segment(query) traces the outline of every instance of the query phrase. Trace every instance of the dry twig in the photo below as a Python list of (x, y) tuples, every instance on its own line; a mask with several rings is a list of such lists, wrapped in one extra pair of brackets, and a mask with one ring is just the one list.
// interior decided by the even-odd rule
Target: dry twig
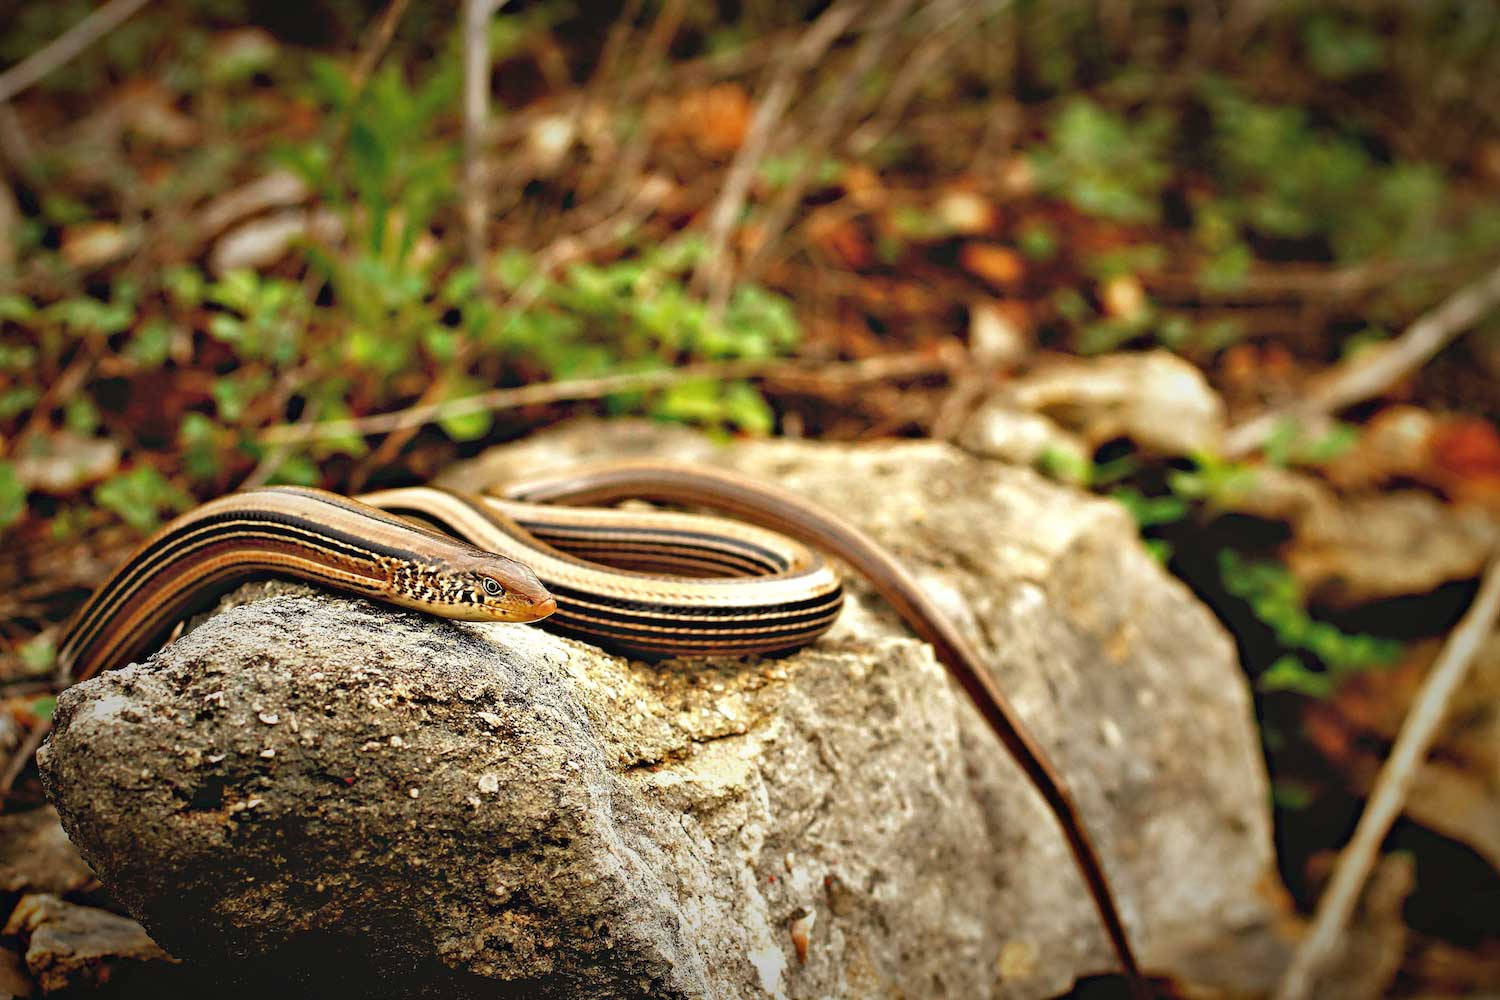
[(689, 365), (673, 369), (552, 382), (494, 390), (470, 396), (367, 417), (329, 421), (309, 425), (285, 424), (268, 427), (259, 438), (266, 443), (299, 442), (388, 433), (470, 414), (566, 401), (596, 399), (610, 394), (656, 389), (695, 379), (768, 379), (810, 377), (827, 382), (861, 382), (944, 373), (954, 367), (954, 360), (920, 352), (879, 356), (858, 361), (817, 365), (800, 362), (747, 360)]
[(782, 60), (760, 100), (745, 137), (730, 167), (723, 188), (709, 215), (708, 228), (708, 251), (693, 276), (693, 285), (708, 292), (709, 301), (716, 311), (728, 300), (734, 272), (727, 255), (729, 238), (744, 206), (754, 174), (766, 152), (774, 129), (790, 101), (797, 78), (813, 64), (843, 32), (859, 11), (861, 4), (853, 0), (842, 0), (826, 10), (808, 29)]
[(0, 777), (0, 803), (9, 795), (15, 782), (23, 772), (53, 727), (50, 719), (39, 723), (28, 734), (26, 738), (16, 750)]
[(483, 275), (484, 233), (488, 215), (487, 180), (483, 166), (483, 148), (489, 107), (491, 60), (489, 37), (490, 20), (506, 0), (465, 0), (463, 8), (464, 26), (463, 59), (463, 212), (469, 264)]
[(110, 0), (44, 47), (0, 75), (0, 104), (7, 102), (82, 52), (142, 8), (148, 0)]
[(1261, 446), (1283, 421), (1326, 415), (1377, 395), (1425, 363), (1457, 335), (1483, 318), (1500, 300), (1500, 265), (1448, 298), (1441, 305), (1420, 317), (1400, 337), (1345, 362), (1319, 380), (1296, 406), (1266, 412), (1228, 431), (1224, 452), (1231, 457), (1243, 456)]
[(961, 0), (933, 0), (920, 13), (923, 37), (917, 48), (904, 59), (888, 91), (875, 115), (852, 132), (847, 145), (856, 156), (865, 156), (887, 136), (910, 104), (920, 86), (953, 46), (965, 36), (960, 28), (969, 15), (984, 15), (984, 7)]
[(1277, 991), (1277, 1000), (1302, 1000), (1310, 994), (1320, 973), (1330, 964), (1365, 881), (1376, 861), (1381, 842), (1400, 811), (1453, 697), (1477, 652), (1494, 630), (1500, 611), (1500, 554), (1493, 556), (1474, 601), (1449, 638), (1416, 697), (1388, 758), (1376, 779), (1365, 810), (1327, 888), (1320, 900), (1310, 929), (1297, 951)]
[[(897, 27), (915, 0), (887, 0), (874, 22), (866, 30), (848, 68), (844, 70), (836, 94), (823, 102), (821, 111), (801, 146), (814, 151), (833, 148), (836, 134), (848, 119), (861, 86), (875, 66), (882, 62), (894, 39)], [(819, 161), (815, 155), (803, 160), (763, 217), (758, 246), (743, 267), (745, 279), (754, 280), (800, 204), (807, 185)]]

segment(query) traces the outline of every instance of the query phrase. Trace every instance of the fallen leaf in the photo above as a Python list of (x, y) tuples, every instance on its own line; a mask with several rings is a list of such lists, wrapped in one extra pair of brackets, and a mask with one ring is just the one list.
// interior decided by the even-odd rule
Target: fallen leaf
[[(294, 243), (309, 231), (309, 213), (302, 209), (291, 209), (253, 219), (225, 233), (215, 244), (209, 256), (210, 269), (218, 276), (243, 268), (256, 269), (266, 267), (280, 259)], [(334, 211), (322, 210), (315, 215), (312, 225), (321, 237), (330, 238), (342, 230), (342, 222)]]
[(840, 183), (849, 198), (857, 207), (867, 210), (872, 210), (879, 207), (885, 203), (887, 193), (877, 173), (866, 164), (854, 163), (846, 167), (841, 174)]
[(310, 193), (307, 184), (297, 175), (288, 170), (275, 170), (214, 198), (198, 215), (198, 225), (205, 238), (216, 234), (237, 221), (270, 209), (287, 207), (302, 203)]
[(135, 241), (129, 232), (114, 222), (100, 221), (70, 226), (63, 231), (60, 249), (62, 256), (73, 266), (80, 269), (90, 269), (104, 264), (123, 256), (131, 250)]
[(960, 252), (960, 264), (966, 271), (996, 286), (1003, 287), (1013, 285), (1024, 277), (1025, 269), (1024, 261), (1020, 254), (1007, 248), (985, 243), (966, 243)]
[(66, 431), (59, 431), (49, 434), (30, 437), (15, 456), (14, 467), (18, 479), (29, 489), (57, 495), (67, 495), (110, 476), (119, 467), (120, 447), (110, 439), (87, 437)]
[(1432, 434), (1430, 444), (1433, 463), (1445, 475), (1460, 479), (1500, 480), (1500, 434), (1492, 424), (1478, 417), (1453, 419), (1437, 427)]
[(689, 140), (703, 156), (723, 159), (737, 151), (744, 140), (753, 111), (749, 97), (743, 88), (735, 83), (721, 83), (706, 89), (691, 91), (678, 100), (672, 131)]
[(807, 222), (807, 231), (810, 242), (829, 253), (851, 269), (858, 270), (869, 267), (874, 261), (874, 252), (859, 225), (840, 208), (834, 206), (838, 211), (819, 210), (814, 212)]

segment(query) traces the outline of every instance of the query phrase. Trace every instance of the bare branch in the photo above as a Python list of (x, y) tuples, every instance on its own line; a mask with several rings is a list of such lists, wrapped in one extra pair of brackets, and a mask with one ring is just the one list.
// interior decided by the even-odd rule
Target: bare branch
[(923, 26), (923, 41), (903, 62), (880, 108), (871, 120), (863, 124), (849, 136), (848, 147), (857, 156), (865, 156), (885, 137), (906, 109), (929, 73), (956, 43), (964, 37), (964, 31), (957, 30), (970, 15), (982, 16), (986, 11), (985, 5), (971, 4), (962, 0), (933, 0), (919, 14), (928, 23)]
[(16, 750), (4, 770), (0, 775), (0, 803), (10, 794), (15, 782), (24, 771), (27, 765), (52, 729), (51, 720), (40, 721)]
[(1327, 415), (1377, 395), (1425, 363), (1464, 330), (1481, 320), (1500, 300), (1500, 265), (1483, 277), (1465, 287), (1413, 323), (1400, 337), (1345, 362), (1317, 381), (1300, 402), (1286, 409), (1266, 412), (1228, 431), (1224, 452), (1231, 457), (1242, 456), (1260, 447), (1283, 421)]
[(110, 0), (47, 45), (0, 75), (0, 104), (7, 102), (82, 52), (142, 8), (148, 0)]
[(945, 373), (955, 365), (953, 359), (922, 353), (879, 356), (855, 362), (812, 364), (801, 362), (749, 360), (698, 364), (671, 369), (537, 384), (514, 388), (498, 389), (463, 398), (428, 404), (368, 417), (330, 421), (309, 425), (283, 424), (270, 427), (261, 433), (260, 441), (270, 444), (334, 439), (354, 435), (383, 434), (470, 414), (566, 401), (596, 399), (610, 394), (662, 388), (695, 379), (776, 379), (815, 378), (821, 381), (851, 383)]
[(837, 133), (847, 120), (862, 83), (876, 64), (882, 61), (894, 38), (896, 27), (915, 0), (887, 0), (873, 24), (868, 26), (848, 68), (844, 71), (837, 92), (824, 102), (820, 114), (801, 146), (815, 152), (804, 159), (764, 217), (760, 243), (744, 266), (744, 275), (750, 280), (756, 276), (799, 205), (808, 182), (819, 162), (817, 152), (832, 147)]
[(464, 139), (463, 162), (463, 210), (468, 261), (482, 277), (485, 246), (485, 228), (488, 218), (487, 180), (483, 163), (483, 148), (489, 108), (491, 59), (489, 36), (490, 19), (506, 0), (465, 0), (463, 7), (464, 24), (463, 47), (463, 127)]
[(1481, 646), (1494, 631), (1500, 608), (1500, 554), (1492, 558), (1474, 601), (1449, 638), (1412, 704), (1388, 759), (1378, 775), (1365, 810), (1329, 884), (1318, 905), (1309, 933), (1303, 940), (1280, 984), (1276, 1000), (1303, 1000), (1313, 990), (1319, 973), (1326, 969), (1333, 958), (1364, 883), (1376, 861), (1381, 843), (1399, 813), (1454, 695)]
[(842, 0), (826, 10), (808, 29), (775, 70), (772, 80), (761, 97), (745, 138), (738, 151), (708, 221), (708, 251), (693, 276), (694, 286), (708, 291), (709, 302), (717, 307), (727, 300), (734, 271), (727, 258), (729, 238), (746, 200), (752, 180), (769, 144), (772, 133), (790, 101), (796, 79), (820, 57), (853, 20), (862, 5), (856, 0)]

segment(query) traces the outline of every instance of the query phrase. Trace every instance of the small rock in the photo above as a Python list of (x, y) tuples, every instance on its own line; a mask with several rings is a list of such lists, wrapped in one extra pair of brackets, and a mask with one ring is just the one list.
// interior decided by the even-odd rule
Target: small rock
[(950, 232), (963, 235), (975, 235), (988, 231), (994, 224), (994, 208), (982, 195), (972, 191), (951, 190), (941, 196), (936, 205), (936, 213)]
[(1125, 436), (1147, 449), (1166, 455), (1217, 453), (1224, 428), (1224, 405), (1198, 368), (1165, 350), (1057, 361), (1011, 383), (1009, 396), (1018, 407), (1048, 415), (1095, 446), (1117, 436)]
[(992, 368), (1007, 368), (1018, 364), (1030, 350), (1029, 340), (1021, 324), (1016, 321), (1012, 312), (1002, 303), (991, 301), (978, 301), (969, 306), (969, 351), (980, 365)]
[(30, 973), (44, 993), (99, 987), (135, 966), (176, 963), (146, 933), (136, 921), (103, 910), (71, 904), (49, 894), (23, 896), (7, 922), (2, 933), (17, 936), (26, 941), (25, 962)]
[(1025, 467), (1044, 467), (1048, 474), (1062, 481), (1085, 483), (1091, 464), (1091, 450), (1083, 440), (1062, 428), (1045, 416), (1016, 409), (1003, 398), (992, 398), (980, 406), (969, 418), (960, 433), (958, 443), (967, 450), (977, 455)]

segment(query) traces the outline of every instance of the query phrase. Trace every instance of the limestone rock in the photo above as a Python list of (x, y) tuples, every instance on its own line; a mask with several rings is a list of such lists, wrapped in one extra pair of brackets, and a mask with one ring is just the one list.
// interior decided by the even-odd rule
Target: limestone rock
[(1042, 413), (1095, 446), (1117, 436), (1129, 437), (1144, 448), (1165, 455), (1189, 455), (1218, 452), (1224, 429), (1224, 405), (1198, 368), (1167, 350), (1124, 352), (1093, 358), (1069, 358), (1056, 360), (1012, 382), (995, 405)]
[(141, 966), (173, 962), (135, 921), (104, 910), (67, 903), (50, 894), (24, 896), (4, 926), (4, 933), (26, 939), (25, 965), (44, 994), (77, 988), (98, 987), (134, 973)]
[[(838, 627), (815, 646), (779, 660), (634, 663), (532, 627), (448, 622), (283, 584), (252, 592), (143, 664), (107, 673), (63, 693), (41, 765), (44, 783), (86, 860), (157, 940), (183, 959), (282, 969), (305, 987), (331, 966), (384, 996), (680, 997), (1051, 996), (1114, 963), (1063, 841), (1040, 802), (922, 643), (858, 586)], [(1152, 971), (1214, 986), (1262, 979), (1273, 872), (1266, 782), (1245, 686), (1228, 639), (1208, 612), (1144, 553), (1122, 508), (939, 445), (914, 443), (852, 448), (766, 440), (721, 450), (700, 435), (638, 423), (580, 424), (487, 455), (450, 476), (458, 485), (595, 458), (646, 455), (729, 464), (820, 500), (864, 526), (900, 554), (988, 653), (1002, 685), (1065, 774), (1098, 841), (1143, 961)]]

